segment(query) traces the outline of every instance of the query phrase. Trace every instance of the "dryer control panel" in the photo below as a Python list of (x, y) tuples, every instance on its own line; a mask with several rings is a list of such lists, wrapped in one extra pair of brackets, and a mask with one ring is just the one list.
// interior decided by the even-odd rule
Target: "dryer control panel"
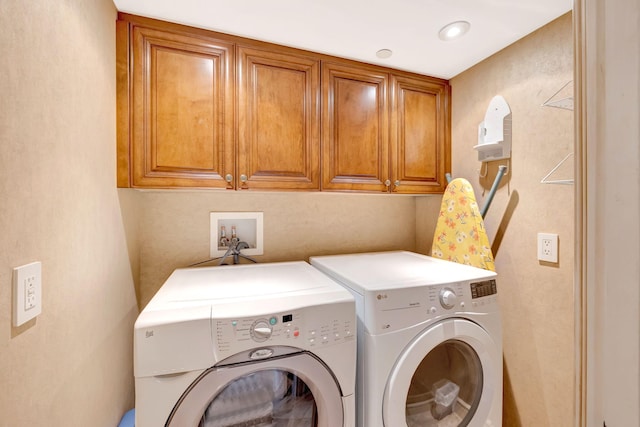
[[(370, 292), (365, 295), (365, 319), (364, 323), (367, 327), (367, 332), (373, 335), (387, 333), (446, 316), (459, 315), (470, 313), (490, 313), (498, 311), (497, 286), (495, 279), (481, 281), (466, 281), (435, 285), (391, 289), (382, 291)], [(376, 329), (372, 330), (371, 325), (375, 325)]]
[(301, 310), (273, 313), (252, 317), (213, 319), (212, 324), (215, 344), (214, 350), (218, 359), (222, 359), (234, 354), (253, 348), (266, 345), (283, 345), (305, 349), (331, 346), (355, 339), (356, 329), (356, 322), (353, 304), (334, 304), (323, 309), (316, 307), (312, 307)]
[(470, 283), (471, 296), (474, 299), (480, 298), (497, 294), (497, 290), (496, 279), (484, 280), (486, 281), (474, 282)]

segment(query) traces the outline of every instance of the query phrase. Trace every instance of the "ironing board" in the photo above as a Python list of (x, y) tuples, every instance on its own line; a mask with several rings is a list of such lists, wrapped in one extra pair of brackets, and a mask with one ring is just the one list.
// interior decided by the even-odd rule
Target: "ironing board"
[(455, 178), (447, 186), (444, 193), (434, 235), (431, 256), (488, 270), (495, 271), (494, 259), (484, 225), (483, 219), (477, 204), (473, 188), (469, 182), (463, 178)]

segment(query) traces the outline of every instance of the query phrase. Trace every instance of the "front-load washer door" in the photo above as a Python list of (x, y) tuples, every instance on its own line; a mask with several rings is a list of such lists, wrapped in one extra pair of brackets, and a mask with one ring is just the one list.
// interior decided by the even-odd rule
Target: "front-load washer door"
[(471, 321), (452, 318), (436, 324), (426, 329), (410, 343), (400, 356), (391, 373), (386, 386), (383, 403), (383, 418), (385, 427), (411, 427), (436, 425), (457, 426), (494, 426), (496, 421), (490, 417), (501, 417), (496, 411), (501, 411), (502, 387), (502, 359), (499, 347), (485, 330)]
[[(204, 372), (185, 392), (174, 408), (165, 427), (234, 427), (238, 426), (273, 427), (282, 426), (311, 427), (332, 427), (343, 426), (343, 410), (341, 392), (333, 376), (325, 364), (310, 353), (301, 352), (295, 354), (230, 365), (214, 367)], [(253, 351), (260, 358), (274, 350), (269, 347)]]

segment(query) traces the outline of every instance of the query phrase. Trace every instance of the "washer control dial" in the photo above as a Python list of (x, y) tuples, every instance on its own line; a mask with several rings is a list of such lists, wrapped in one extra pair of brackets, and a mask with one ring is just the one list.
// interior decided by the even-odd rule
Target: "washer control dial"
[(255, 322), (251, 327), (251, 337), (254, 341), (259, 342), (263, 342), (270, 338), (272, 334), (272, 327), (268, 321), (264, 320), (260, 320)]
[(455, 293), (452, 289), (448, 288), (443, 288), (440, 292), (440, 302), (443, 308), (448, 309), (453, 308), (456, 304), (457, 297)]

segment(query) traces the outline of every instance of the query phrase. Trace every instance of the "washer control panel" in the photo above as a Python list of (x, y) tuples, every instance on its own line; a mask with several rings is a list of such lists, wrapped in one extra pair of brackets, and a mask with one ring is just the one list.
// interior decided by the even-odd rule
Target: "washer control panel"
[(351, 309), (351, 316), (348, 309), (342, 316), (343, 310), (326, 307), (321, 313), (307, 312), (310, 310), (297, 310), (254, 317), (212, 319), (213, 325), (214, 340), (217, 344), (215, 347), (221, 358), (262, 345), (284, 345), (306, 349), (329, 346), (355, 339), (356, 329), (355, 313)]

